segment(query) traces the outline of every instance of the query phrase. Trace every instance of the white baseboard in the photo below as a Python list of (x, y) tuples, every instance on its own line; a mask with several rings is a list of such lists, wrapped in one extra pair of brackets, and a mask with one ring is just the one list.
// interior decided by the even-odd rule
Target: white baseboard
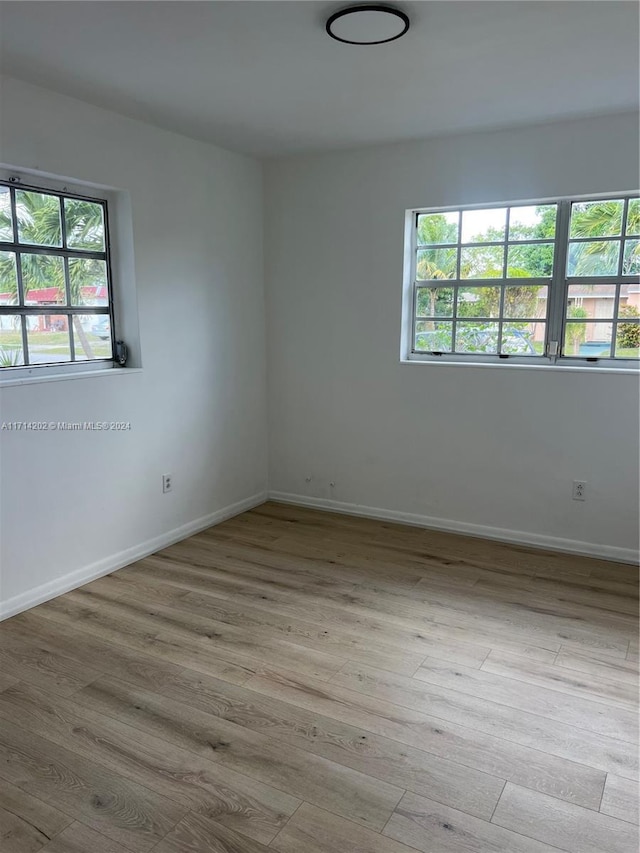
[(130, 548), (93, 563), (83, 568), (67, 574), (60, 578), (20, 594), (0, 604), (0, 621), (24, 611), (134, 562), (214, 525), (264, 503), (267, 499), (267, 492), (261, 492), (162, 534)]
[(577, 554), (637, 565), (639, 556), (637, 551), (609, 545), (585, 542), (526, 532), (474, 524), (452, 520), (276, 491), (256, 494), (120, 552), (0, 603), (0, 621), (24, 611), (152, 554), (177, 542), (270, 500), (345, 514), (389, 521), (511, 543), (528, 545), (543, 549)]
[(365, 517), (466, 535), (474, 537), (528, 545), (547, 550), (559, 551), (637, 565), (639, 560), (639, 553), (633, 550), (610, 545), (586, 542), (521, 531), (475, 524), (447, 519), (391, 510), (332, 500), (275, 491), (269, 491), (269, 500), (350, 515)]

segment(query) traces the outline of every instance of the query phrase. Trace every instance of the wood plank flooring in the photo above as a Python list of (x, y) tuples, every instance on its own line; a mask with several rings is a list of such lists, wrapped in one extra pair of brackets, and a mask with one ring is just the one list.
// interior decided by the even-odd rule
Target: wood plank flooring
[(269, 503), (0, 624), (0, 851), (10, 853), (416, 853), (638, 853), (638, 573), (635, 567)]

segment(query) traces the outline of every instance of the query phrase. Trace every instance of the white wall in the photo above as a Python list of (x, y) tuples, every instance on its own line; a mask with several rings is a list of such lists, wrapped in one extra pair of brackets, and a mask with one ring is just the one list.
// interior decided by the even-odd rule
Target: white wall
[[(610, 374), (399, 364), (404, 210), (414, 207), (632, 189), (637, 186), (637, 117), (619, 117), (271, 162), (266, 165), (266, 253), (269, 377), (270, 489), (277, 495), (475, 531), (496, 533), (623, 557), (637, 547), (638, 383), (634, 377)], [(255, 161), (130, 120), (14, 80), (4, 79), (1, 100), (0, 162), (128, 191), (131, 204), (143, 369), (0, 389), (0, 421), (131, 421), (131, 432), (0, 432), (0, 615), (18, 611), (262, 499), (267, 486), (266, 410), (261, 168)], [(588, 480), (588, 501), (582, 504), (570, 501), (571, 480)], [(161, 473), (174, 473), (174, 493), (161, 495)]]
[[(131, 421), (130, 433), (0, 432), (1, 499), (0, 612), (9, 613), (82, 582), (85, 578), (139, 555), (243, 505), (261, 500), (267, 483), (264, 307), (262, 241), (262, 181), (260, 165), (251, 159), (183, 138), (7, 78), (1, 93), (0, 162), (127, 190), (130, 194), (143, 371), (112, 371), (96, 377), (3, 388), (0, 392), (0, 421)], [(174, 474), (174, 492), (161, 494), (161, 474)]]
[[(628, 559), (638, 547), (638, 382), (635, 375), (399, 363), (404, 215), (407, 208), (514, 200), (638, 189), (638, 116), (620, 115), (527, 128), (272, 161), (265, 168), (265, 247), (269, 376), (270, 490), (284, 498), (399, 517)], [(572, 480), (588, 481), (587, 502), (571, 501)]]

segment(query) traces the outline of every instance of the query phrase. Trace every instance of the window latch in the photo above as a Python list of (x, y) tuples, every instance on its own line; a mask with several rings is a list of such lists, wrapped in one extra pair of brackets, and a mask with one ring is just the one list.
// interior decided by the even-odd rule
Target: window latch
[(547, 351), (547, 355), (550, 357), (557, 357), (559, 354), (559, 341), (549, 341)]

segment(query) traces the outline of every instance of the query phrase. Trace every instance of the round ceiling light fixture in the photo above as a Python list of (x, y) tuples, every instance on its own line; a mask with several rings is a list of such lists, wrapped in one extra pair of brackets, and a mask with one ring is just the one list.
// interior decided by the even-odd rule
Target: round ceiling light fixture
[(359, 5), (346, 8), (333, 14), (326, 22), (326, 32), (335, 40), (349, 44), (365, 45), (380, 44), (396, 40), (402, 36), (408, 31), (410, 24), (408, 16), (399, 10), (389, 6), (381, 5)]

